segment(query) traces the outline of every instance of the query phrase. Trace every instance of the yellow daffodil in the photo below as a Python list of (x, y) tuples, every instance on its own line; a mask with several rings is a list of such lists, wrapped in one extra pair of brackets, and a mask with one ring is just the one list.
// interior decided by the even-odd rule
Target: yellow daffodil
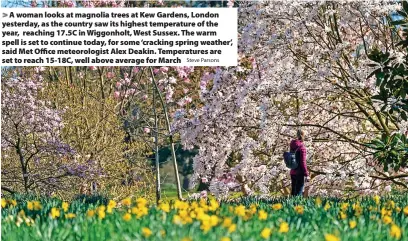
[(7, 202), (6, 199), (2, 198), (1, 201), (1, 207), (4, 208), (7, 206)]
[(89, 217), (93, 217), (95, 215), (95, 211), (93, 210), (88, 210), (87, 213), (88, 218)]
[[(188, 208), (189, 206), (187, 202), (176, 200), (174, 206), (176, 209), (180, 209), (184, 210)], [(208, 205), (204, 204), (202, 205), (206, 206)]]
[(124, 198), (126, 199), (122, 200), (121, 204), (122, 202), (122, 205), (126, 206), (130, 206), (132, 202), (131, 203), (131, 198)]
[(349, 203), (342, 203), (341, 206), (341, 210), (344, 212), (348, 209), (349, 205)]
[(355, 209), (355, 216), (358, 217), (362, 214), (363, 210), (361, 206), (356, 206)]
[(68, 213), (67, 215), (66, 213), (66, 218), (68, 219), (72, 219), (76, 217), (76, 214), (72, 213)]
[(65, 211), (63, 212), (67, 212), (69, 207), (69, 203), (67, 202), (63, 202), (62, 205), (62, 209)]
[(339, 215), (340, 219), (346, 219), (347, 217), (347, 216), (344, 212), (340, 212)]
[(228, 228), (228, 232), (231, 233), (235, 232), (236, 230), (236, 224), (230, 224), (232, 225)]
[(42, 206), (40, 202), (38, 201), (33, 201), (34, 210), (37, 211), (42, 209)]
[(389, 216), (383, 216), (382, 220), (384, 224), (390, 224), (392, 222), (392, 218)]
[(246, 212), (245, 206), (241, 205), (240, 205), (236, 207), (235, 208), (234, 212), (237, 216), (244, 217), (245, 215), (245, 210)]
[(230, 227), (232, 224), (232, 219), (227, 217), (228, 218), (224, 218), (222, 226), (226, 228)]
[(205, 233), (207, 233), (211, 228), (212, 227), (209, 221), (203, 221), (200, 227), (201, 230)]
[(27, 209), (29, 210), (33, 210), (34, 208), (33, 202), (29, 201), (27, 201)]
[(407, 217), (408, 215), (408, 206), (405, 206), (403, 210), (403, 212)]
[(276, 211), (282, 209), (283, 205), (281, 203), (277, 203), (272, 205), (272, 209)]
[(97, 208), (97, 214), (99, 219), (104, 219), (106, 215), (105, 211), (106, 209), (107, 208), (103, 205), (101, 205), (101, 206)]
[(398, 240), (400, 239), (402, 234), (401, 230), (397, 225), (393, 224), (392, 226), (391, 224), (390, 232), (390, 236)]
[(282, 222), (281, 224), (280, 222), (279, 232), (282, 233), (287, 233), (289, 230), (289, 224), (286, 222)]
[(50, 214), (53, 219), (57, 219), (55, 218), (60, 217), (60, 210), (57, 208), (53, 207), (51, 210), (51, 213)]
[(251, 214), (255, 214), (257, 211), (257, 206), (255, 204), (251, 204), (249, 209), (249, 213)]
[(355, 220), (351, 220), (350, 222), (349, 220), (349, 226), (352, 230), (353, 229), (357, 226), (357, 222)]
[(295, 206), (294, 208), (296, 213), (301, 214), (305, 213), (304, 212), (304, 210), (303, 206), (297, 205), (299, 206)]
[(162, 203), (159, 205), (159, 209), (160, 209), (165, 212), (167, 213), (170, 212), (170, 204), (168, 203)]
[(325, 237), (325, 241), (341, 241), (339, 240), (341, 239), (336, 236), (332, 234), (326, 234)]
[(131, 220), (131, 214), (127, 212), (122, 216), (122, 217), (124, 221), (128, 221)]
[(260, 236), (265, 239), (268, 239), (270, 237), (271, 233), (271, 229), (269, 228), (264, 228), (261, 232)]
[(143, 229), (142, 227), (142, 232), (143, 236), (147, 238), (151, 236), (152, 234), (152, 232), (149, 228), (145, 227)]
[(145, 198), (141, 197), (136, 200), (137, 205), (139, 208), (143, 207), (147, 207), (146, 206), (148, 202)]
[(188, 210), (180, 210), (179, 212), (179, 216), (184, 219), (185, 218), (189, 215), (187, 211)]
[(116, 201), (112, 200), (110, 200), (108, 204), (108, 207), (113, 208), (115, 208), (117, 204)]
[(318, 196), (315, 200), (315, 205), (319, 207), (321, 206), (322, 202), (322, 201)]
[(260, 220), (266, 220), (268, 216), (267, 212), (263, 211), (265, 210), (260, 210), (258, 214), (259, 221)]
[(189, 217), (194, 218), (198, 217), (197, 216), (196, 212), (192, 211), (189, 213)]
[(211, 226), (215, 226), (218, 225), (219, 219), (216, 215), (211, 215), (210, 220), (210, 222)]
[(383, 207), (381, 210), (381, 216), (391, 216), (392, 215), (392, 211), (390, 210), (388, 210)]
[(329, 202), (326, 202), (325, 207), (324, 205), (324, 209), (326, 212), (329, 208), (330, 210), (330, 206), (331, 207)]
[(210, 200), (209, 210), (212, 211), (214, 211), (218, 209), (219, 208), (219, 204), (215, 199), (211, 199), (213, 200)]
[(379, 205), (380, 201), (380, 197), (377, 195), (373, 197), (374, 201), (375, 201), (376, 205)]
[(228, 237), (223, 237), (219, 240), (222, 241), (230, 241), (232, 240)]

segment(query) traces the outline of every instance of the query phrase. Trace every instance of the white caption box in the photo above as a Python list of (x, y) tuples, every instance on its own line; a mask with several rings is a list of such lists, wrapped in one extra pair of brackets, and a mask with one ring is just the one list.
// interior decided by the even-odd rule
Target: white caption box
[(95, 8), (1, 8), (1, 36), (2, 66), (237, 66), (237, 9), (231, 8)]

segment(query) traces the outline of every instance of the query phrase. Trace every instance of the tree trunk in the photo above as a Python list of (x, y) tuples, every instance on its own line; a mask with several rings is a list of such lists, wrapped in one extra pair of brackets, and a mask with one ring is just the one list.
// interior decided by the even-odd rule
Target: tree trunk
[(158, 205), (161, 198), (160, 181), (160, 173), (159, 158), (159, 154), (158, 135), (158, 124), (157, 120), (156, 103), (156, 94), (154, 89), (153, 92), (153, 102), (154, 122), (154, 129), (155, 149), (155, 158), (156, 178), (156, 202)]
[(165, 119), (171, 145), (170, 144), (171, 150), (173, 163), (176, 181), (177, 188), (177, 192), (179, 200), (183, 200), (180, 182), (176, 157), (175, 153), (175, 149), (173, 140), (173, 136), (171, 133), (170, 123), (169, 120), (166, 105), (164, 102), (160, 91), (155, 80), (153, 71), (151, 67), (149, 67), (150, 73), (152, 77), (152, 81), (154, 84), (156, 91), (158, 92), (160, 101), (165, 115)]

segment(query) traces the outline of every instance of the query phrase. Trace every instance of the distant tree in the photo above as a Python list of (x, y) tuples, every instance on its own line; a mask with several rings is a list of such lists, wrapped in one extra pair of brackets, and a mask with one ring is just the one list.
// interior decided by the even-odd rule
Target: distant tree
[(2, 133), (1, 138), (2, 160), (2, 189), (11, 192), (28, 192), (33, 191), (44, 194), (50, 194), (56, 191), (70, 188), (67, 184), (67, 178), (76, 176), (80, 178), (93, 171), (88, 163), (73, 163), (73, 157), (76, 152), (70, 145), (63, 141), (60, 130), (64, 127), (62, 117), (64, 109), (57, 110), (49, 101), (39, 98), (40, 93), (44, 90), (45, 83), (42, 76), (43, 67), (36, 68), (10, 68), (9, 71), (2, 72), (1, 93), (1, 119)]

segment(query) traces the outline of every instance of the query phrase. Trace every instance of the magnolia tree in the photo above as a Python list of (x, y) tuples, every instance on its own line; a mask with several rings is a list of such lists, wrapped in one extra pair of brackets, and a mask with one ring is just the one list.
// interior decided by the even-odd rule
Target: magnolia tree
[(239, 3), (239, 51), (242, 58), (240, 66), (231, 68), (218, 68), (203, 75), (202, 80), (201, 100), (205, 105), (201, 108), (194, 109), (193, 117), (176, 115), (174, 126), (180, 133), (185, 148), (200, 147), (199, 153), (194, 159), (195, 181), (209, 181), (212, 193), (222, 196), (235, 189), (240, 189), (248, 194), (255, 191), (266, 192), (279, 189), (289, 185), (288, 171), (282, 162), (282, 153), (287, 150), (297, 128), (304, 128), (308, 134), (307, 148), (310, 159), (308, 164), (312, 177), (309, 193), (318, 194), (342, 195), (348, 191), (355, 191), (363, 194), (387, 192), (391, 190), (391, 183), (407, 189), (407, 168), (403, 167), (384, 173), (365, 144), (381, 133), (388, 134), (395, 132), (406, 133), (407, 121), (397, 121), (381, 112), (380, 107), (370, 99), (378, 91), (374, 78), (366, 78), (372, 72), (367, 55), (374, 49), (392, 49), (398, 54), (394, 44), (393, 33), (385, 21), (392, 11), (399, 8), (398, 4), (382, 4), (375, 2), (307, 2), (281, 3), (265, 1), (256, 3), (251, 2)]
[[(1, 90), (2, 99), (1, 104), (1, 115), (2, 133), (1, 138), (2, 160), (2, 189), (12, 193), (17, 192), (27, 192), (34, 190), (43, 193), (50, 193), (56, 190), (69, 188), (64, 181), (73, 176), (82, 177), (92, 172), (90, 165), (92, 163), (84, 163), (80, 164), (73, 161), (73, 156), (75, 152), (72, 148), (61, 140), (60, 135), (60, 131), (63, 126), (61, 117), (63, 110), (59, 111), (51, 107), (50, 102), (38, 98), (39, 92), (43, 90), (42, 72), (44, 68), (37, 68), (35, 73), (29, 72), (25, 72), (21, 69), (9, 70), (3, 71)], [(9, 72), (10, 76), (6, 76), (5, 72)]]
[[(283, 164), (282, 156), (297, 128), (302, 127), (308, 132), (307, 146), (309, 159), (309, 166), (312, 178), (308, 193), (320, 194), (341, 195), (349, 191), (365, 194), (387, 192), (391, 190), (391, 185), (407, 188), (407, 169), (405, 165), (385, 173), (366, 144), (379, 135), (406, 134), (407, 122), (383, 112), (380, 105), (371, 98), (379, 92), (374, 76), (367, 78), (374, 69), (368, 56), (375, 50), (386, 51), (400, 59), (399, 48), (395, 44), (396, 31), (389, 26), (390, 13), (401, 7), (396, 3), (384, 3), (376, 1), (356, 2), (294, 2), (290, 3), (262, 1), (258, 2), (239, 2), (239, 66), (230, 68), (209, 68), (200, 73), (201, 81), (194, 86), (199, 94), (194, 96), (184, 85), (186, 78), (184, 69), (156, 68), (157, 85), (161, 93), (165, 93), (168, 110), (174, 119), (170, 136), (179, 134), (184, 147), (188, 149), (199, 147), (199, 153), (194, 159), (194, 182), (207, 182), (212, 192), (222, 197), (232, 190), (241, 190), (245, 193), (277, 191), (289, 185), (288, 171)], [(132, 96), (147, 98), (146, 93), (140, 91), (129, 77), (134, 70), (122, 71), (113, 96), (121, 101), (121, 107)], [(150, 118), (142, 124), (144, 133), (148, 134), (152, 126), (158, 130), (155, 120)], [(187, 89), (183, 97), (173, 98), (176, 89)], [(238, 5), (233, 1), (228, 1), (228, 6)], [(159, 1), (153, 6), (162, 6), (163, 2)], [(109, 5), (113, 1), (104, 1)]]

